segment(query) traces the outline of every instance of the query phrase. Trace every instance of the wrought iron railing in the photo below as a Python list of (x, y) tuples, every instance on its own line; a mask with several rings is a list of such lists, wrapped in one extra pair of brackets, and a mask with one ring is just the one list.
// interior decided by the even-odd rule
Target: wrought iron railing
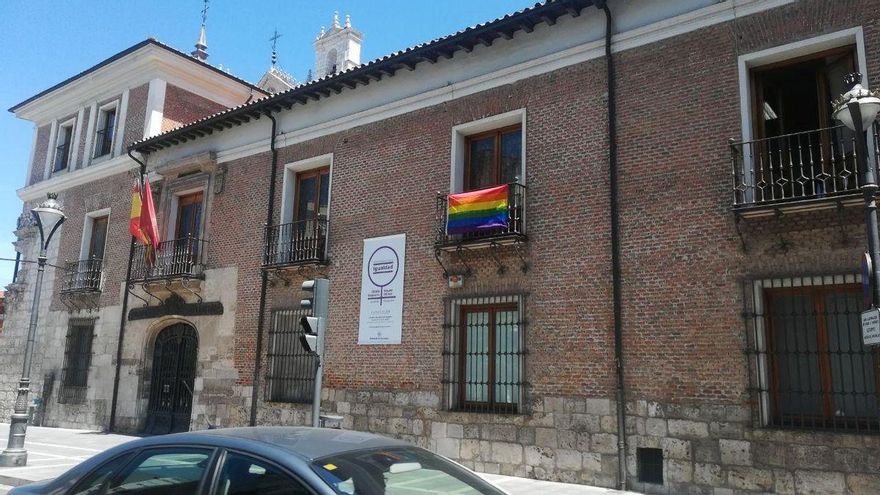
[(96, 132), (96, 144), (94, 157), (97, 158), (111, 153), (113, 137), (113, 128), (106, 128), (108, 129), (103, 129)]
[(524, 239), (526, 235), (525, 225), (526, 194), (528, 189), (524, 185), (515, 182), (509, 184), (507, 216), (507, 226), (483, 230), (478, 232), (451, 235), (447, 233), (448, 194), (438, 194), (436, 204), (436, 246), (450, 246), (473, 243), (490, 242), (509, 238)]
[(136, 247), (132, 263), (132, 280), (141, 281), (164, 279), (184, 278), (193, 279), (202, 277), (205, 267), (205, 250), (207, 241), (192, 237), (178, 239), (161, 242), (157, 251), (150, 256), (149, 249), (139, 243)]
[(54, 166), (53, 171), (56, 172), (66, 169), (68, 167), (70, 154), (70, 143), (65, 143), (56, 147)]
[[(743, 142), (730, 141), (730, 146), (733, 182), (734, 207), (744, 207), (773, 204), (791, 201), (831, 197), (857, 192), (862, 177), (858, 168), (854, 134), (843, 126), (838, 126)], [(877, 168), (877, 126), (872, 129), (874, 150), (867, 158), (870, 165)]]
[(326, 219), (316, 219), (268, 226), (265, 228), (263, 266), (268, 267), (314, 263), (320, 263), (326, 261), (326, 254), (328, 223)]
[(87, 259), (78, 261), (69, 262), (66, 264), (61, 287), (61, 293), (88, 292), (100, 292), (102, 289), (102, 259)]

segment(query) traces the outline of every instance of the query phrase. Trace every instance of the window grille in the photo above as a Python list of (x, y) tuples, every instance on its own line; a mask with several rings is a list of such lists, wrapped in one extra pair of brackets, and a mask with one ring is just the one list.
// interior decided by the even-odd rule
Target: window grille
[(270, 345), (268, 353), (268, 373), (266, 381), (268, 401), (275, 402), (302, 403), (311, 403), (313, 399), (315, 376), (318, 362), (317, 357), (306, 352), (299, 341), (303, 331), (299, 323), (302, 317), (311, 315), (310, 310), (298, 309), (286, 309), (272, 311), (272, 324), (269, 334)]
[(85, 402), (88, 379), (88, 375), (91, 359), (95, 319), (71, 319), (69, 325), (66, 340), (64, 362), (61, 375), (61, 384), (58, 403), (77, 404)]
[(481, 296), (446, 300), (443, 355), (444, 369), (443, 380), (445, 407), (452, 410), (494, 413), (523, 413), (525, 381), (524, 383), (526, 349), (524, 335), (526, 324), (524, 317), (525, 298), (522, 294)]
[(880, 351), (862, 345), (860, 313), (865, 309), (859, 275), (829, 276), (780, 278), (746, 281), (744, 295), (751, 388), (758, 406), (757, 416), (760, 426), (790, 429), (880, 432), (880, 403), (878, 399)]

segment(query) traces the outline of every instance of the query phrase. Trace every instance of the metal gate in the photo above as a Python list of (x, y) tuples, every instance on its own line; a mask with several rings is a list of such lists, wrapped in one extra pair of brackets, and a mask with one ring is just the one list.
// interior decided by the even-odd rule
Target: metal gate
[(192, 405), (192, 393), (197, 359), (198, 339), (195, 329), (183, 323), (170, 326), (162, 330), (156, 338), (154, 353), (147, 422), (144, 433), (152, 435), (185, 431), (189, 430)]

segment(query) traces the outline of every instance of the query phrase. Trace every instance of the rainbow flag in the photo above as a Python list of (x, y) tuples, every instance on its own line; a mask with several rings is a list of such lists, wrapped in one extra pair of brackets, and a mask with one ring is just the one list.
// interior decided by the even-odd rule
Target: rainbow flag
[(495, 187), (469, 192), (448, 195), (448, 205), (446, 230), (448, 235), (471, 233), (496, 228), (508, 226), (508, 209), (509, 185), (503, 185)]

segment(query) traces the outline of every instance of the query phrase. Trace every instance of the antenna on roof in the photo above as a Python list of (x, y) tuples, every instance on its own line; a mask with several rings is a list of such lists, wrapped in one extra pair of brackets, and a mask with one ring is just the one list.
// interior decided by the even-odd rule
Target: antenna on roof
[(207, 14), (209, 7), (209, 0), (203, 0), (203, 8), (201, 11), (201, 26), (199, 38), (195, 46), (195, 50), (190, 54), (195, 58), (204, 61), (208, 58), (206, 36), (206, 24)]
[(271, 64), (274, 68), (277, 62), (277, 50), (276, 52), (277, 39), (281, 37), (282, 35), (278, 33), (276, 28), (274, 31), (273, 37), (269, 39), (272, 43), (272, 51)]

